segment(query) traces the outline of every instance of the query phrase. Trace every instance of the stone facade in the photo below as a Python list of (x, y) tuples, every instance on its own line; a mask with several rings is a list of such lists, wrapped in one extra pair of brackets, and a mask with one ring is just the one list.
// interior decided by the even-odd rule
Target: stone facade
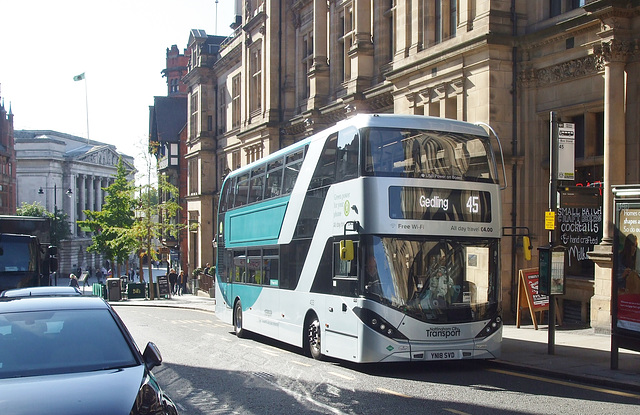
[[(509, 230), (528, 229), (534, 247), (548, 244), (549, 234), (544, 227), (544, 213), (548, 208), (550, 111), (557, 113), (561, 121), (576, 124), (576, 182), (566, 184), (597, 185), (603, 190), (603, 241), (590, 249), (596, 268), (568, 276), (567, 293), (561, 300), (561, 310), (576, 307), (582, 321), (605, 331), (610, 325), (612, 210), (610, 185), (640, 182), (639, 52), (640, 4), (630, 0), (536, 0), (405, 1), (331, 0), (247, 0), (238, 7), (234, 34), (221, 43), (215, 56), (192, 54), (188, 76), (190, 103), (190, 185), (201, 180), (209, 184), (191, 189), (201, 196), (188, 207), (204, 235), (213, 235), (211, 217), (224, 172), (244, 165), (357, 112), (379, 112), (428, 115), (489, 124), (499, 136), (504, 153), (507, 189), (503, 193), (503, 227)], [(507, 321), (515, 315), (518, 270), (538, 266), (537, 250), (529, 262), (523, 258), (521, 236), (507, 230), (502, 246), (502, 307)], [(214, 127), (204, 133), (200, 129), (210, 116)], [(195, 36), (189, 45), (204, 50)], [(209, 251), (200, 251), (209, 261)]]
[(7, 113), (3, 99), (0, 103), (0, 215), (12, 215), (16, 213), (16, 184), (15, 155), (13, 131), (13, 115), (10, 107)]
[(118, 161), (121, 156), (132, 181), (135, 170), (132, 157), (118, 153), (114, 146), (103, 143), (53, 131), (19, 130), (14, 132), (17, 166), (17, 206), (37, 202), (43, 205), (48, 212), (53, 212), (56, 207), (68, 216), (71, 229), (71, 238), (62, 241), (59, 250), (59, 275), (67, 275), (81, 267), (84, 271), (89, 267), (96, 268), (103, 265), (103, 256), (87, 252), (87, 248), (91, 243), (91, 234), (80, 229), (76, 221), (86, 219), (83, 210), (99, 211), (104, 203), (105, 193), (104, 189), (113, 183), (117, 170)]

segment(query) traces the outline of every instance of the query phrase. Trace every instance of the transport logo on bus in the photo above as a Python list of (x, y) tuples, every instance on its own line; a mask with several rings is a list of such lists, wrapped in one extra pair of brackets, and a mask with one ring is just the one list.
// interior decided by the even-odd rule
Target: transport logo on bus
[(426, 330), (426, 334), (427, 338), (444, 338), (446, 339), (450, 337), (461, 337), (461, 331), (459, 327), (434, 327)]

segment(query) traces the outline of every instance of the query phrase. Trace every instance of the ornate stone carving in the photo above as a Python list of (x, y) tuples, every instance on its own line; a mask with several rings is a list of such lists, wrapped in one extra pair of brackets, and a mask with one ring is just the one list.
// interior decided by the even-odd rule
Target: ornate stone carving
[(116, 153), (107, 148), (102, 149), (88, 153), (82, 156), (78, 157), (77, 161), (87, 162), (99, 165), (108, 166), (117, 166), (119, 157)]
[(586, 76), (600, 72), (604, 69), (604, 63), (599, 55), (590, 55), (585, 57), (565, 62), (536, 70), (534, 69), (528, 69), (521, 72), (519, 77), (522, 82), (527, 85), (548, 85), (554, 83)]
[(638, 54), (639, 48), (639, 43), (638, 39), (632, 40), (627, 40), (611, 39), (610, 41), (602, 42), (598, 45), (594, 46), (594, 54), (600, 57), (607, 62), (626, 62), (630, 57)]

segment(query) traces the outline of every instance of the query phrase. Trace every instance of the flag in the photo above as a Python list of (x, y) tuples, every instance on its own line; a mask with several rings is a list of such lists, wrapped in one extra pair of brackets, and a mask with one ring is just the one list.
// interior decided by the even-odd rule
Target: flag
[(83, 73), (81, 74), (73, 77), (74, 82), (75, 81), (80, 81), (85, 79), (85, 73)]

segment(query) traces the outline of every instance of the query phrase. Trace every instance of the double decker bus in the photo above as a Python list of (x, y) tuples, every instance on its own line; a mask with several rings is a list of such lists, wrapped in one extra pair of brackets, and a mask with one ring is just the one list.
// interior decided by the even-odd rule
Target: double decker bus
[(230, 173), (223, 182), (217, 219), (216, 315), (232, 325), (239, 338), (249, 331), (303, 348), (304, 353), (318, 359), (327, 356), (354, 362), (378, 362), (469, 359), (489, 359), (499, 357), (502, 337), (499, 266), (500, 262), (501, 204), (496, 165), (488, 133), (478, 125), (453, 120), (423, 116), (374, 114), (358, 115)]

